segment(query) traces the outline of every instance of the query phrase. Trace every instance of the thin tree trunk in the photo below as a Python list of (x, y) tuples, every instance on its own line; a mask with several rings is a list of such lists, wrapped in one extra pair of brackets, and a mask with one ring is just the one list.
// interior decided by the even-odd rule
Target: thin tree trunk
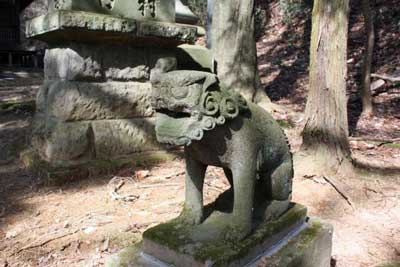
[(307, 155), (312, 157), (312, 161), (308, 163), (314, 167), (313, 171), (325, 173), (333, 171), (337, 171), (342, 164), (350, 162), (350, 151), (348, 139), (348, 130), (346, 88), (347, 62), (346, 64), (347, 42), (349, 0), (315, 0), (313, 9), (311, 43), (310, 54), (310, 78), (309, 93), (306, 108), (306, 123), (302, 134), (303, 138), (303, 143), (301, 149)]
[(362, 77), (362, 84), (361, 91), (362, 105), (363, 109), (362, 113), (364, 116), (368, 116), (372, 115), (373, 111), (371, 92), (371, 71), (373, 52), (374, 46), (375, 32), (374, 34), (373, 15), (370, 6), (370, 0), (362, 0), (362, 8), (364, 17), (365, 25), (365, 29), (367, 37), (366, 50), (364, 56), (363, 68)]
[(256, 46), (254, 30), (254, 0), (214, 0), (214, 5), (212, 23), (212, 31), (211, 35), (212, 39), (211, 46), (216, 64), (216, 68), (218, 76), (221, 82), (225, 87), (239, 91), (248, 101), (254, 101), (257, 97), (257, 101), (270, 101), (265, 92), (257, 92), (258, 90), (263, 91), (261, 87), (259, 81), (257, 62)]

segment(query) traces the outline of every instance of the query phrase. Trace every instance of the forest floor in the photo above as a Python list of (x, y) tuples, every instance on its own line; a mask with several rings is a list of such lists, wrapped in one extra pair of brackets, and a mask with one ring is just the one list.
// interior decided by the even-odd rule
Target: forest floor
[[(13, 150), (9, 155), (15, 153), (15, 159), (0, 166), (0, 266), (66, 266), (103, 266), (107, 257), (125, 247), (140, 240), (141, 234), (147, 228), (175, 217), (179, 214), (184, 198), (183, 160), (177, 159), (172, 162), (150, 166), (140, 166), (121, 170), (115, 173), (73, 181), (60, 186), (48, 186), (46, 181), (31, 175), (20, 166), (17, 157), (18, 150)], [(306, 205), (309, 210), (309, 215), (319, 217), (334, 226), (332, 266), (345, 267), (361, 267), (376, 266), (383, 263), (400, 261), (400, 186), (398, 175), (386, 175), (376, 174), (366, 171), (360, 171), (352, 177), (337, 177), (295, 176), (293, 201)], [(29, 132), (30, 113), (0, 115), (0, 144), (16, 141), (23, 142)], [(229, 186), (220, 169), (209, 168), (205, 185), (206, 201), (210, 202)], [(285, 129), (294, 148), (298, 139), (299, 127)], [(131, 200), (113, 200), (111, 193), (122, 180), (124, 184), (117, 193), (121, 196), (130, 196)], [(400, 148), (390, 148), (391, 153), (399, 157)], [(359, 150), (367, 153), (376, 149), (362, 146)], [(333, 182), (348, 199), (344, 198), (329, 182)], [(367, 157), (374, 159), (376, 152)], [(392, 156), (386, 154), (386, 160), (390, 160)]]
[[(0, 103), (10, 102), (14, 105), (0, 106), (0, 267), (13, 266), (103, 266), (106, 257), (133, 243), (139, 241), (143, 230), (177, 216), (181, 210), (184, 196), (183, 168), (185, 164), (181, 158), (169, 163), (128, 168), (110, 174), (72, 181), (59, 186), (49, 186), (46, 180), (29, 174), (19, 163), (19, 153), (28, 146), (33, 112), (31, 103), (43, 78), (37, 72), (15, 71), (0, 71)], [(309, 210), (309, 215), (319, 217), (334, 226), (332, 266), (345, 267), (371, 267), (390, 262), (400, 262), (400, 188), (399, 173), (392, 170), (400, 167), (400, 86), (386, 82), (373, 92), (375, 112), (373, 117), (365, 118), (360, 117), (361, 109), (358, 93), (363, 39), (362, 21), (359, 14), (351, 13), (348, 63), (349, 73), (348, 86), (350, 137), (353, 156), (368, 162), (378, 162), (381, 169), (377, 171), (357, 170), (352, 177), (333, 177), (301, 176), (295, 172), (293, 201), (306, 205)], [(304, 111), (307, 92), (308, 40), (310, 33), (310, 21), (302, 19), (310, 15), (298, 15), (289, 26), (284, 23), (277, 2), (266, 1), (270, 16), (266, 23), (266, 33), (258, 42), (259, 66), (263, 85), (271, 98), (280, 108), (274, 115), (284, 127), (294, 152), (298, 151), (301, 141), (300, 135), (304, 122)], [(394, 0), (377, 0), (378, 19), (377, 30), (378, 40), (374, 63), (374, 72), (398, 75), (400, 63), (398, 43), (399, 24), (386, 21), (400, 13)], [(209, 168), (205, 187), (206, 201), (210, 202), (229, 186), (220, 169)], [(125, 182), (118, 192), (120, 196), (129, 195), (133, 199), (113, 200), (112, 193), (121, 180)]]

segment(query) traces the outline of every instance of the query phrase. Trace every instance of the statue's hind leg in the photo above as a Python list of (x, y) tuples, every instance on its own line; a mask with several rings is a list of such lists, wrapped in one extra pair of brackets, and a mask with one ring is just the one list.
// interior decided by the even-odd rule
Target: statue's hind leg
[(256, 190), (260, 190), (256, 194), (257, 199), (255, 202), (255, 215), (257, 219), (266, 220), (272, 220), (277, 218), (281, 215), (288, 210), (291, 198), (292, 188), (293, 170), (292, 161), (290, 157), (270, 173), (265, 173), (263, 178), (262, 176), (260, 182), (260, 187), (256, 188)]
[(270, 177), (271, 181), (271, 196), (273, 200), (283, 201), (291, 199), (292, 189), (293, 170), (293, 166), (291, 158), (285, 160), (272, 172)]

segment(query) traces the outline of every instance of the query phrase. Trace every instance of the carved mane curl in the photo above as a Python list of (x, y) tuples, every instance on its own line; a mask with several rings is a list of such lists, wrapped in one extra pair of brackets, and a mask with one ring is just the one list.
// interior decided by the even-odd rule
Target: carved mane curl
[[(249, 109), (246, 100), (238, 93), (233, 90), (217, 87), (216, 91), (209, 88), (204, 91), (199, 104), (200, 105), (199, 110), (196, 110), (193, 117), (197, 117), (197, 121), (192, 125), (193, 133), (188, 134), (189, 139), (194, 140), (200, 140), (203, 136), (203, 132), (213, 130), (218, 125), (223, 125), (227, 120), (231, 120), (235, 118), (244, 111)], [(194, 138), (194, 132), (196, 132), (196, 138)], [(201, 134), (198, 133), (200, 129)]]

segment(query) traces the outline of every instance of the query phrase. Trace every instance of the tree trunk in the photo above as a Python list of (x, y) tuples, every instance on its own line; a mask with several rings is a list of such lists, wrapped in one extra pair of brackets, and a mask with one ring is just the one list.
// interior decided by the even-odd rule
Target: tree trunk
[(302, 133), (303, 143), (301, 148), (302, 154), (308, 158), (308, 166), (313, 165), (312, 171), (318, 173), (337, 172), (341, 166), (349, 166), (350, 158), (350, 151), (348, 139), (348, 130), (346, 88), (347, 62), (346, 64), (347, 42), (349, 0), (315, 0), (313, 11), (310, 56), (310, 80), (309, 93), (306, 108), (306, 123)]
[(368, 116), (372, 115), (373, 111), (371, 92), (371, 69), (375, 37), (373, 21), (373, 15), (370, 6), (369, 0), (362, 0), (362, 7), (364, 18), (365, 25), (365, 29), (367, 37), (366, 50), (364, 56), (363, 68), (362, 77), (362, 84), (361, 91), (362, 105), (363, 109), (362, 114), (364, 116)]
[(215, 61), (217, 74), (223, 86), (236, 90), (242, 94), (248, 101), (266, 102), (270, 102), (269, 98), (261, 87), (258, 73), (257, 62), (256, 46), (254, 30), (254, 0), (214, 0), (214, 5), (212, 21), (211, 46)]

